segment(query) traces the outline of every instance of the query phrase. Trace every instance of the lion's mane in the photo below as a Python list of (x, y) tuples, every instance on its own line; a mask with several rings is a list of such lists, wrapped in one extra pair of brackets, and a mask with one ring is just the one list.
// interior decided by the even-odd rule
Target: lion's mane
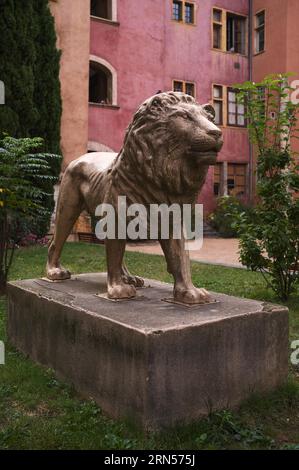
[(113, 165), (112, 174), (114, 182), (118, 187), (120, 193), (130, 195), (131, 202), (153, 203), (180, 201), (194, 199), (204, 182), (208, 167), (202, 164), (202, 168), (192, 166), (182, 154), (179, 159), (170, 157), (178, 145), (178, 138), (170, 130), (168, 124), (172, 114), (181, 104), (197, 104), (193, 97), (183, 93), (175, 92), (165, 92), (154, 96), (143, 103), (137, 111), (126, 133), (123, 147)]

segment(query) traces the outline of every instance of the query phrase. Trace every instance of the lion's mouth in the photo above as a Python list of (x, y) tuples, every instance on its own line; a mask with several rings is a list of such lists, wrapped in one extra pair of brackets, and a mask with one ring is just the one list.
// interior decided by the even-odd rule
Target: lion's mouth
[(189, 152), (191, 157), (195, 159), (199, 163), (207, 164), (212, 165), (216, 163), (218, 153), (219, 152), (214, 149), (204, 151), (200, 151), (196, 149), (191, 147), (190, 152)]

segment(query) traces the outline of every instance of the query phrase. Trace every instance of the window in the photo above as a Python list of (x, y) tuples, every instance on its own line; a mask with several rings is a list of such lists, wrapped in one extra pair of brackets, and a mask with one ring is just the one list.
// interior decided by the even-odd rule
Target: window
[(194, 4), (190, 3), (185, 3), (185, 23), (190, 24), (194, 24)]
[(257, 97), (259, 103), (259, 107), (260, 115), (265, 115), (266, 111), (266, 91), (264, 87), (258, 87), (257, 92), (258, 92)]
[(228, 13), (227, 16), (227, 51), (236, 53), (245, 54), (246, 32), (246, 20), (244, 17), (238, 16), (234, 14)]
[(112, 74), (107, 68), (100, 64), (94, 62), (90, 62), (89, 81), (89, 103), (96, 103), (105, 105), (112, 104)]
[(230, 163), (225, 162), (221, 163), (217, 163), (214, 167), (214, 195), (218, 197), (218, 196), (229, 195), (237, 197), (246, 197), (247, 193), (247, 172), (248, 164), (238, 163)]
[(228, 163), (227, 176), (227, 185), (228, 195), (235, 196), (246, 196), (246, 174), (247, 166), (246, 164)]
[(213, 103), (215, 111), (215, 124), (219, 125), (223, 125), (223, 86), (219, 85), (213, 85)]
[(255, 49), (256, 53), (259, 53), (264, 51), (265, 47), (265, 11), (261, 11), (255, 15)]
[(216, 49), (233, 53), (246, 54), (246, 40), (247, 18), (244, 16), (235, 14), (219, 8), (213, 8), (212, 20), (213, 32), (213, 48)]
[(173, 20), (178, 21), (182, 21), (183, 17), (183, 2), (181, 1), (173, 1)]
[(91, 0), (91, 15), (94, 16), (110, 20), (112, 20), (112, 0)]
[(193, 97), (195, 97), (195, 85), (193, 82), (189, 82), (174, 80), (173, 83), (173, 91), (178, 92), (182, 92), (192, 96)]
[(184, 82), (178, 81), (174, 81), (173, 84), (173, 91), (178, 92), (183, 92), (184, 90)]
[[(212, 84), (212, 96), (213, 104), (215, 111), (215, 124), (226, 127), (227, 126), (245, 128), (247, 124), (246, 121), (246, 109), (244, 105), (238, 102), (237, 97), (238, 90), (224, 85), (216, 84)], [(262, 109), (264, 101), (263, 102), (264, 96), (262, 89), (261, 91), (260, 89), (258, 98), (261, 102), (261, 109)]]
[(195, 87), (194, 83), (188, 82), (186, 82), (185, 85), (185, 93), (193, 97), (195, 97)]
[(218, 49), (222, 49), (222, 35), (223, 31), (222, 18), (222, 10), (214, 9), (213, 10), (213, 48)]
[(214, 167), (214, 195), (217, 196), (221, 196), (221, 189), (220, 191), (221, 185), (221, 170), (222, 164), (220, 163), (216, 163), (216, 164)]
[(244, 105), (237, 102), (237, 91), (231, 88), (228, 88), (227, 96), (228, 108), (227, 110), (228, 114), (227, 124), (230, 126), (244, 127), (246, 126), (245, 113), (245, 109)]
[(173, 0), (172, 5), (172, 19), (175, 21), (179, 22), (183, 22), (187, 24), (194, 24), (195, 22), (195, 7), (193, 2), (186, 2), (182, 0)]

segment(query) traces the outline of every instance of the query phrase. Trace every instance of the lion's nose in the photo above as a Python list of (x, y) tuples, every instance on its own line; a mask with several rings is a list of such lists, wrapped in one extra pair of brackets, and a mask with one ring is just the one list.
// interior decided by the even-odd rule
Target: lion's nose
[(211, 129), (209, 129), (207, 133), (209, 133), (207, 134), (218, 138), (221, 137), (222, 133), (223, 132), (219, 129), (217, 128), (213, 129), (215, 128)]

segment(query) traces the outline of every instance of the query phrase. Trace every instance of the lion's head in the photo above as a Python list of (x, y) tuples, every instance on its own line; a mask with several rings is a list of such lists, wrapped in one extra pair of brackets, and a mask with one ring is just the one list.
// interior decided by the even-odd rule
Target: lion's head
[(186, 94), (177, 92), (164, 92), (156, 95), (145, 101), (135, 114), (132, 123), (128, 127), (123, 148), (118, 160), (118, 171), (126, 167), (126, 172), (130, 171), (135, 181), (144, 183), (147, 179), (153, 184), (173, 194), (193, 194), (200, 189), (204, 181), (209, 165), (215, 164), (217, 155), (221, 148), (223, 143), (221, 130), (214, 124), (215, 112), (211, 105), (199, 105), (194, 98)]

